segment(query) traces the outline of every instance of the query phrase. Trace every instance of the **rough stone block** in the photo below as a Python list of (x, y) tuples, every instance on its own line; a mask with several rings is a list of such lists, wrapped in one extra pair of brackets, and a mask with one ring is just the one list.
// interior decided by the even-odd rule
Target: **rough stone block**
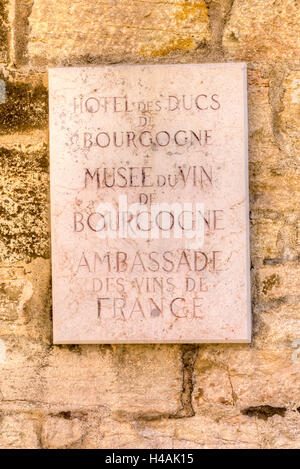
[(277, 217), (272, 217), (273, 214), (265, 214), (258, 212), (259, 213), (254, 212), (252, 216), (250, 234), (250, 246), (251, 258), (253, 262), (261, 264), (266, 260), (277, 259), (279, 263), (282, 255), (279, 245), (279, 238), (284, 226), (284, 219)]
[(73, 418), (69, 415), (67, 411), (59, 416), (51, 416), (47, 417), (42, 429), (41, 439), (43, 448), (51, 449), (66, 448), (71, 447), (74, 445), (80, 445), (84, 430), (82, 424), (78, 418)]
[(25, 408), (26, 403), (37, 403), (42, 401), (42, 396), (43, 384), (40, 377), (40, 372), (43, 366), (45, 356), (47, 353), (47, 347), (41, 343), (21, 337), (13, 335), (9, 336), (5, 336), (0, 333), (0, 338), (4, 341), (6, 348), (6, 358), (4, 363), (0, 362), (0, 373), (1, 377), (0, 388), (0, 406), (6, 404), (22, 402)]
[(281, 168), (264, 168), (257, 165), (250, 164), (250, 174), (251, 200), (253, 209), (260, 209), (271, 210), (284, 213), (293, 211), (296, 213), (300, 213), (296, 204), (294, 202), (300, 200), (300, 192), (299, 188), (300, 180), (300, 171), (296, 168), (292, 168), (285, 170)]
[(0, 221), (0, 261), (12, 262), (37, 257), (49, 257), (48, 198), (48, 155), (45, 143), (25, 147), (18, 145), (5, 146), (0, 147), (0, 188), (1, 198)]
[(18, 414), (14, 415), (8, 415), (0, 416), (0, 449), (35, 449), (39, 448), (39, 444), (37, 432), (37, 423), (35, 419), (25, 414)]
[(300, 120), (300, 114), (299, 110), (300, 104), (300, 70), (296, 70), (288, 74), (283, 83), (284, 94), (282, 102), (283, 109), (282, 110), (279, 117), (280, 121), (280, 128), (285, 150), (286, 150), (288, 154), (296, 159), (300, 151), (300, 138), (299, 134)]
[(241, 0), (235, 0), (232, 8), (229, 19), (226, 25), (223, 37), (223, 47), (228, 55), (237, 59), (252, 60), (281, 60), (285, 59), (292, 60), (298, 55), (299, 47), (296, 37), (299, 37), (300, 31), (298, 4), (293, 0), (282, 0), (275, 2), (272, 0), (257, 0), (253, 1)]
[(39, 258), (28, 264), (9, 265), (5, 264), (0, 267), (0, 334), (8, 336), (12, 334), (15, 336), (25, 336), (34, 340), (40, 340), (47, 343), (52, 343), (52, 327), (50, 311), (51, 300), (50, 283), (50, 261)]
[(205, 406), (209, 409), (213, 406), (219, 407), (220, 412), (235, 408), (242, 412), (249, 408), (266, 405), (276, 408), (291, 409), (300, 398), (299, 388), (297, 384), (300, 367), (300, 362), (293, 360), (293, 347), (277, 347), (275, 343), (273, 348), (256, 350), (248, 347), (237, 347), (234, 352), (228, 349), (207, 349), (200, 353), (195, 368), (193, 402), (196, 414), (201, 414)]
[(147, 425), (162, 439), (170, 438), (172, 442), (172, 448), (181, 449), (213, 449), (211, 448), (222, 449), (228, 448), (237, 449), (243, 449), (258, 448), (260, 445), (260, 438), (255, 419), (250, 419), (233, 410), (228, 412), (215, 410), (214, 415), (210, 414), (207, 407), (202, 414), (191, 418), (174, 421), (168, 421), (154, 422)]
[(0, 63), (6, 63), (8, 58), (8, 36), (9, 32), (8, 15), (8, 7), (9, 1), (7, 0), (1, 0), (0, 3)]
[(181, 371), (180, 351), (179, 347), (147, 346), (117, 346), (113, 347), (105, 346), (78, 346), (73, 349), (66, 346), (56, 347), (48, 357), (48, 366), (42, 370), (42, 378), (44, 385), (44, 399), (50, 404), (63, 404), (67, 406), (102, 406), (122, 418), (135, 417), (145, 415), (174, 414), (180, 406), (180, 397), (182, 376)]
[(13, 132), (25, 132), (34, 129), (41, 129), (46, 127), (48, 120), (48, 98), (47, 91), (44, 85), (41, 81), (33, 82), (23, 81), (17, 82), (19, 81), (4, 80), (5, 86), (5, 102), (0, 103), (0, 135), (2, 135)]
[(269, 145), (273, 143), (272, 115), (272, 111), (270, 106), (269, 95), (270, 81), (266, 74), (259, 70), (255, 69), (248, 69), (248, 120), (250, 145), (256, 146)]
[(69, 60), (86, 63), (93, 62), (99, 58), (123, 58), (129, 56), (163, 56), (175, 50), (192, 50), (210, 38), (208, 10), (204, 0), (184, 2), (180, 1), (161, 2), (157, 1), (142, 2), (132, 1), (128, 3), (124, 0), (117, 2), (110, 0), (106, 3), (95, 1), (73, 1), (71, 6), (69, 0), (64, 0), (58, 3), (54, 1), (38, 0), (33, 3), (32, 11), (29, 17), (30, 31), (28, 41), (28, 50), (30, 63), (41, 65), (52, 63), (68, 63)]
[(286, 300), (282, 302), (279, 302), (278, 306), (266, 307), (258, 308), (258, 310), (255, 314), (255, 330), (253, 343), (256, 349), (287, 349), (286, 353), (294, 357), (295, 363), (298, 359), (298, 347), (300, 352), (300, 313), (297, 298), (293, 298), (290, 302)]
[(259, 299), (262, 301), (274, 300), (299, 295), (300, 287), (300, 271), (298, 266), (284, 265), (286, 266), (266, 266), (258, 270)]
[(1, 311), (0, 321), (17, 322), (21, 320), (23, 313), (25, 304), (32, 295), (32, 287), (30, 283), (24, 279), (17, 279), (12, 281), (10, 280), (2, 279), (0, 282), (0, 313)]

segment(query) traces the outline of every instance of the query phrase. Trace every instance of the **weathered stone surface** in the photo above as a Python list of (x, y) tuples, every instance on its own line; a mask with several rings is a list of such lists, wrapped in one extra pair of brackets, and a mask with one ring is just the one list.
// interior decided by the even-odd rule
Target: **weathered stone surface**
[(293, 361), (293, 349), (288, 346), (277, 348), (274, 340), (273, 347), (265, 350), (260, 349), (256, 350), (247, 347), (235, 349), (235, 355), (225, 348), (220, 349), (208, 348), (199, 353), (199, 357), (195, 367), (195, 374), (193, 402), (196, 413), (203, 413), (202, 407), (217, 405), (220, 409), (233, 408), (243, 413), (249, 407), (267, 405), (277, 408), (293, 409), (300, 398), (297, 382), (300, 368), (300, 362)]
[(133, 56), (135, 54), (149, 57), (163, 56), (175, 50), (187, 51), (192, 50), (210, 38), (208, 13), (204, 0), (198, 0), (194, 2), (180, 2), (176, 1), (164, 2), (153, 1), (145, 2), (132, 1), (128, 2), (123, 1), (116, 3), (110, 0), (105, 3), (82, 1), (72, 2), (71, 7), (68, 0), (64, 0), (58, 3), (53, 1), (36, 0), (29, 18), (30, 30), (28, 49), (30, 62), (37, 64), (58, 63), (80, 60), (85, 64), (98, 58)]
[(15, 64), (19, 65), (23, 65), (27, 63), (28, 59), (28, 53), (27, 48), (29, 29), (29, 23), (28, 18), (31, 13), (32, 8), (35, 0), (26, 0), (18, 1), (18, 0), (13, 4), (14, 10), (14, 41), (13, 56), (12, 58)]
[(11, 144), (10, 146), (0, 147), (0, 190), (1, 194), (0, 217), (0, 261), (12, 262), (35, 257), (49, 257), (49, 239), (48, 216), (48, 157), (46, 144), (40, 144), (24, 146)]
[[(204, 0), (208, 8), (208, 15), (210, 20), (209, 24), (211, 33), (211, 40), (208, 47), (212, 55), (214, 55), (218, 58), (223, 55), (222, 44), (222, 39), (224, 27), (230, 14), (231, 8), (232, 8), (233, 0)], [(205, 47), (202, 48), (205, 49)]]
[[(24, 307), (25, 303), (29, 300), (32, 294), (32, 288), (30, 283), (23, 274), (21, 277), (12, 280), (8, 279), (2, 277), (0, 288), (0, 299), (1, 321), (14, 322), (21, 318), (24, 311)], [(6, 272), (5, 272), (3, 267), (1, 270), (1, 274), (5, 276)]]
[[(109, 448), (119, 448), (123, 449), (134, 448), (148, 448), (150, 444), (155, 444), (155, 440), (146, 441), (140, 433), (136, 431), (136, 422), (122, 422), (114, 420), (110, 418), (105, 418), (100, 422), (98, 430), (99, 434), (98, 442), (97, 447), (102, 449)], [(92, 449), (94, 446), (95, 439), (93, 438), (91, 445)], [(86, 442), (90, 442), (90, 437), (88, 437)]]
[(48, 417), (43, 425), (42, 429), (41, 438), (42, 447), (48, 449), (64, 448), (68, 447), (69, 448), (80, 443), (83, 436), (83, 425), (79, 418), (73, 417), (67, 412), (61, 414)]
[[(178, 347), (149, 346), (145, 347), (137, 346), (87, 346), (68, 347), (64, 346), (54, 348), (48, 356), (47, 365), (42, 371), (42, 377), (44, 393), (44, 400), (51, 404), (57, 404), (71, 406), (101, 406), (120, 417), (138, 417), (145, 414), (157, 416), (163, 414), (175, 414), (180, 406), (181, 378), (181, 370), (180, 351)], [(55, 385), (59, 380), (60, 386)], [(63, 381), (59, 378), (64, 375)]]
[(273, 0), (257, 0), (253, 1), (241, 0), (235, 0), (231, 9), (230, 16), (225, 28), (223, 39), (223, 47), (228, 55), (237, 59), (252, 60), (282, 60), (283, 58), (294, 60), (298, 54), (299, 50), (299, 36), (300, 32), (299, 19), (299, 7), (297, 2), (293, 0), (281, 0), (274, 3)]
[(9, 32), (8, 19), (8, 8), (9, 1), (7, 0), (1, 0), (0, 3), (0, 63), (4, 62), (5, 63), (7, 62), (8, 56), (8, 36)]
[(283, 249), (281, 249), (280, 242), (284, 230), (285, 224), (284, 218), (280, 217), (274, 212), (268, 212), (264, 213), (260, 211), (252, 213), (251, 228), (251, 254), (252, 262), (263, 264), (262, 263), (277, 259), (279, 263), (281, 258), (283, 262)]
[(232, 448), (237, 449), (242, 448), (246, 449), (257, 448), (295, 448), (299, 446), (299, 436), (298, 432), (299, 414), (295, 408), (284, 412), (279, 409), (273, 409), (267, 406), (258, 409), (254, 408), (247, 411), (251, 416), (242, 414), (237, 408), (219, 407), (214, 402), (214, 416), (211, 415), (211, 409), (209, 405), (203, 407), (202, 413), (192, 418), (178, 420), (166, 419), (150, 421), (140, 421), (135, 423), (127, 422), (120, 422), (107, 418), (99, 421), (98, 442), (94, 447), (96, 439), (92, 431), (87, 432), (84, 442), (88, 447), (109, 448), (137, 448), (164, 449), (175, 448), (179, 449), (210, 448)]
[(260, 209), (277, 211), (278, 213), (282, 213), (294, 211), (296, 215), (300, 213), (297, 206), (293, 203), (300, 200), (300, 192), (299, 188), (300, 180), (300, 173), (299, 168), (289, 168), (285, 169), (281, 167), (272, 167), (266, 168), (258, 163), (256, 164), (250, 164), (250, 177), (252, 209)]
[(25, 81), (20, 81), (4, 80), (6, 91), (6, 99), (4, 103), (0, 103), (0, 135), (6, 134), (12, 132), (22, 132), (29, 131), (32, 129), (40, 129), (46, 127), (48, 120), (48, 100), (47, 91), (43, 83), (29, 83)]
[(242, 416), (235, 412), (228, 412), (226, 417), (214, 407), (215, 411), (215, 418), (212, 418), (208, 413), (179, 421), (170, 421), (154, 422), (149, 424), (139, 432), (150, 437), (153, 442), (165, 442), (167, 448), (189, 449), (228, 448), (254, 448), (259, 447), (259, 440), (256, 422)]
[(152, 441), (171, 441), (171, 446), (165, 447), (188, 449), (199, 448), (214, 448), (219, 449), (224, 448), (231, 448), (236, 449), (241, 448), (248, 449), (255, 448), (292, 447), (297, 448), (299, 445), (299, 435), (297, 430), (299, 423), (299, 414), (296, 410), (288, 412), (284, 418), (277, 414), (271, 417), (266, 420), (242, 415), (239, 411), (219, 409), (214, 405), (214, 417), (211, 416), (211, 407), (209, 406), (203, 409), (202, 415), (198, 415), (189, 419), (184, 419), (180, 421), (164, 421), (147, 424), (147, 430), (142, 432), (151, 435)]
[(272, 123), (272, 112), (269, 99), (270, 85), (270, 81), (266, 73), (260, 70), (254, 69), (248, 69), (248, 93), (249, 97), (248, 102), (248, 124), (249, 138), (250, 140), (249, 145), (254, 147), (259, 146), (259, 147), (267, 145), (270, 146), (274, 141)]
[(300, 120), (300, 114), (299, 110), (300, 106), (300, 70), (289, 73), (283, 83), (284, 94), (282, 102), (282, 106), (283, 108), (279, 116), (280, 123), (279, 126), (282, 133), (282, 139), (284, 148), (290, 156), (296, 159), (299, 157), (300, 147), (300, 138), (299, 134)]
[(38, 419), (29, 416), (24, 413), (20, 413), (20, 414), (0, 416), (0, 449), (35, 449), (39, 448), (38, 433)]
[(23, 336), (34, 339), (38, 339), (44, 342), (51, 343), (52, 331), (52, 327), (50, 311), (51, 300), (50, 281), (50, 261), (41, 258), (37, 258), (28, 264), (20, 264), (8, 266), (7, 264), (0, 265), (0, 336), (8, 336), (11, 334), (18, 337)]
[(254, 343), (255, 348), (264, 349), (277, 349), (284, 348), (287, 354), (292, 356), (297, 355), (297, 351), (298, 345), (297, 338), (300, 338), (299, 304), (299, 298), (291, 296), (290, 297), (279, 300), (276, 305), (263, 305), (257, 308), (257, 311), (254, 311), (255, 323)]
[(258, 270), (258, 280), (259, 286), (258, 290), (259, 294), (259, 298), (263, 301), (285, 298), (291, 296), (299, 295), (300, 287), (300, 271), (299, 266), (293, 266), (289, 265), (283, 266), (269, 265)]
[(47, 346), (39, 342), (22, 337), (18, 337), (12, 334), (8, 336), (1, 334), (1, 340), (4, 341), (6, 348), (6, 357), (5, 362), (0, 363), (1, 382), (0, 385), (0, 406), (9, 403), (17, 403), (19, 400), (24, 406), (28, 403), (33, 402), (41, 402), (42, 398), (43, 383), (41, 382), (40, 372), (43, 366), (45, 356), (47, 353)]

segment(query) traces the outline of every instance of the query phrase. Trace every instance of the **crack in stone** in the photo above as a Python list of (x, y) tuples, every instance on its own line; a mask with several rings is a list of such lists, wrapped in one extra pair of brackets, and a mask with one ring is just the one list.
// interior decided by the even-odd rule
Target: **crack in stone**
[(195, 416), (195, 412), (193, 406), (192, 399), (194, 384), (193, 378), (195, 362), (198, 354), (198, 345), (182, 345), (182, 387), (180, 399), (181, 401), (181, 407), (174, 416), (174, 418), (183, 418)]
[(231, 390), (232, 398), (232, 402), (235, 407), (238, 397), (234, 390), (231, 378), (230, 370), (228, 366), (227, 367), (228, 379), (229, 379)]
[(280, 151), (284, 151), (284, 149), (280, 127), (280, 114), (284, 108), (283, 103), (283, 98), (285, 93), (285, 89), (283, 86), (284, 81), (288, 73), (288, 71), (280, 64), (274, 66), (270, 74), (269, 95), (269, 102), (271, 111), (272, 123), (272, 132), (274, 137), (275, 143)]
[(220, 2), (219, 0), (204, 0), (206, 4), (208, 10), (209, 22), (211, 34), (210, 48), (213, 53), (220, 58), (226, 56), (223, 48), (223, 38), (225, 27), (230, 17), (230, 16), (234, 2), (234, 0), (228, 0), (224, 2)]
[(142, 413), (131, 415), (122, 412), (119, 416), (122, 419), (129, 420), (133, 420), (136, 422), (150, 422), (168, 419), (177, 419), (193, 417), (195, 414), (192, 401), (193, 395), (194, 383), (193, 379), (195, 363), (198, 353), (198, 345), (182, 345), (182, 354), (181, 358), (182, 362), (182, 388), (180, 394), (181, 407), (174, 413)]

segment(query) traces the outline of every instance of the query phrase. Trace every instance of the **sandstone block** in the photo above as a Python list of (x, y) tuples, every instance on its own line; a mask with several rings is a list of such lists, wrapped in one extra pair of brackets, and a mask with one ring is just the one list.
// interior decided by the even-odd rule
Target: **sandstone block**
[(25, 414), (19, 414), (15, 415), (8, 415), (0, 416), (0, 449), (35, 449), (39, 448), (39, 445), (37, 433), (37, 425), (35, 420), (29, 416)]
[(235, 1), (231, 10), (230, 16), (225, 28), (223, 39), (223, 47), (228, 55), (237, 59), (252, 60), (281, 60), (285, 58), (292, 61), (298, 55), (299, 45), (295, 38), (300, 36), (298, 4), (292, 0), (282, 0), (275, 3), (271, 0), (257, 0), (254, 2), (243, 0)]
[(59, 404), (90, 407), (101, 406), (108, 411), (116, 414), (121, 418), (133, 418), (144, 414), (151, 415), (174, 413), (180, 408), (181, 372), (180, 351), (178, 347), (147, 346), (117, 346), (113, 347), (105, 346), (77, 346), (74, 352), (66, 346), (56, 347), (49, 356), (48, 366), (42, 371), (42, 380), (44, 384), (44, 399), (50, 404)]
[(283, 83), (284, 92), (283, 101), (283, 109), (280, 114), (280, 128), (285, 149), (290, 156), (296, 159), (300, 151), (300, 139), (299, 135), (300, 119), (299, 107), (300, 105), (300, 71), (296, 70), (288, 74)]
[(8, 336), (12, 334), (17, 337), (24, 336), (36, 340), (51, 343), (52, 339), (52, 327), (50, 311), (51, 300), (50, 281), (50, 261), (40, 258), (36, 258), (30, 264), (22, 263), (9, 265), (7, 264), (0, 265), (0, 335)]
[(29, 19), (30, 29), (28, 49), (30, 63), (41, 65), (74, 62), (90, 63), (100, 58), (105, 59), (130, 56), (163, 56), (175, 50), (193, 50), (203, 41), (208, 41), (210, 37), (208, 12), (205, 0), (198, 0), (194, 2), (185, 2), (175, 1), (162, 3), (157, 1), (141, 2), (132, 1), (128, 3), (124, 0), (117, 2), (110, 0), (104, 4), (96, 1), (76, 1), (70, 4), (68, 0), (64, 0), (58, 3), (54, 1), (36, 0), (33, 5)]
[(292, 266), (286, 265), (284, 266), (266, 266), (260, 269), (258, 273), (259, 295), (259, 299), (262, 301), (266, 301), (288, 297), (292, 297), (299, 294), (300, 281), (299, 270), (299, 266)]
[(242, 412), (249, 407), (267, 405), (277, 408), (293, 409), (300, 397), (297, 381), (300, 368), (300, 362), (293, 360), (293, 348), (287, 345), (279, 348), (273, 343), (273, 348), (263, 349), (253, 349), (249, 347), (239, 347), (233, 353), (228, 349), (207, 349), (200, 353), (195, 367), (193, 403), (196, 414), (201, 414), (205, 408), (210, 410), (212, 406), (221, 412), (226, 412), (231, 409), (237, 409)]
[(52, 449), (56, 449), (69, 447), (73, 445), (80, 444), (81, 439), (83, 435), (83, 429), (82, 424), (79, 419), (66, 416), (48, 416), (43, 426), (41, 439), (43, 448)]
[(38, 80), (31, 83), (28, 78), (27, 80), (19, 81), (4, 80), (6, 92), (6, 98), (5, 103), (1, 103), (0, 122), (0, 135), (2, 135), (13, 132), (25, 132), (34, 129), (41, 129), (46, 127), (48, 119), (48, 100), (47, 91), (43, 83)]
[(47, 149), (44, 143), (24, 147), (20, 145), (0, 146), (0, 190), (1, 194), (0, 229), (0, 262), (7, 262), (18, 261), (35, 257), (49, 257), (48, 202), (48, 164)]
[(1, 0), (0, 5), (0, 63), (6, 63), (8, 58), (8, 36), (9, 32), (8, 17), (8, 7), (9, 1), (7, 0)]
[(1, 334), (0, 338), (4, 341), (6, 348), (6, 355), (5, 362), (0, 362), (0, 372), (1, 376), (0, 391), (0, 406), (12, 403), (18, 404), (19, 400), (25, 407), (27, 403), (39, 403), (42, 399), (42, 394), (43, 384), (40, 377), (40, 371), (43, 366), (44, 360), (47, 350), (46, 346), (38, 342), (14, 335), (6, 336)]
[(298, 301), (296, 297), (289, 302), (288, 301), (280, 303), (277, 307), (273, 306), (268, 308), (265, 307), (257, 308), (259, 310), (253, 314), (255, 314), (255, 323), (254, 344), (256, 349), (286, 349), (287, 356), (290, 355), (296, 362), (299, 347), (299, 354), (300, 352), (300, 314)]

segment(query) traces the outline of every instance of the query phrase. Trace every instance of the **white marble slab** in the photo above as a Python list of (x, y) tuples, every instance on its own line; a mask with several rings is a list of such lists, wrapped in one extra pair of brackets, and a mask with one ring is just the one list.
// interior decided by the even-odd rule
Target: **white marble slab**
[(247, 155), (247, 112), (246, 67), (243, 63), (222, 64), (111, 66), (80, 68), (55, 68), (49, 70), (50, 109), (51, 215), (54, 343), (177, 343), (250, 342), (250, 314)]

